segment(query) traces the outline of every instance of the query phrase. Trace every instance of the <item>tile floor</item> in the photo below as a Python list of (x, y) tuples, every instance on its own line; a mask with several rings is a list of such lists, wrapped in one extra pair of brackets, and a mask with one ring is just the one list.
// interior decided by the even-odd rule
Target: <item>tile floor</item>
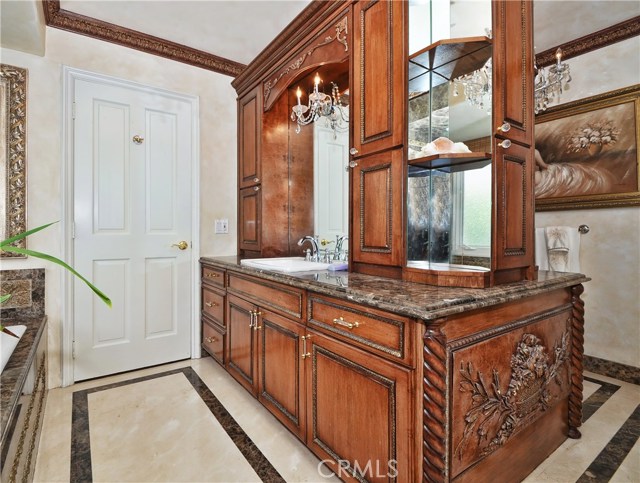
[[(331, 482), (340, 480), (327, 475), (328, 469), (319, 466), (319, 460), (279, 423), (210, 357), (197, 360), (181, 362), (77, 384), (67, 388), (55, 389), (49, 392), (35, 476), (37, 482), (95, 481), (114, 482), (278, 482)], [(640, 482), (640, 387), (586, 372), (584, 388), (585, 406), (581, 440), (568, 440), (534, 471), (524, 482)]]

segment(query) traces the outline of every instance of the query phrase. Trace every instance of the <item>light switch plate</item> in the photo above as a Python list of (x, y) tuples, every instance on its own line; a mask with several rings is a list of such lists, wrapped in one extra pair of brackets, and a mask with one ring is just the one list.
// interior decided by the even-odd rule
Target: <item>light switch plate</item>
[(218, 234), (228, 234), (228, 219), (216, 219), (215, 222), (215, 233)]

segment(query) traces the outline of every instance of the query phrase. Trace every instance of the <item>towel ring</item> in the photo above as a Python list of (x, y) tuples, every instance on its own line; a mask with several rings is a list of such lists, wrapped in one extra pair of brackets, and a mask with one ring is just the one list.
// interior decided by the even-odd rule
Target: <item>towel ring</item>
[(589, 225), (583, 224), (578, 227), (578, 231), (583, 235), (589, 233), (590, 229)]

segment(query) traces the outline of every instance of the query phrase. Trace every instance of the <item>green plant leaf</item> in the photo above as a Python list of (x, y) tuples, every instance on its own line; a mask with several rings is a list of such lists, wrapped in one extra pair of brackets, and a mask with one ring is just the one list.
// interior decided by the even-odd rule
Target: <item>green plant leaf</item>
[(6, 294), (1, 296), (0, 297), (0, 304), (1, 304), (7, 301), (11, 296), (11, 294)]
[[(63, 261), (53, 256), (35, 251), (12, 246), (7, 246), (3, 243), (0, 247), (2, 250), (34, 257), (49, 261), (65, 268), (80, 279), (99, 297), (100, 297), (107, 306), (112, 307), (112, 301), (101, 291), (69, 265)], [(28, 233), (38, 231), (52, 224), (48, 224), (25, 233)]]
[[(52, 222), (32, 229), (14, 236), (8, 239), (2, 240), (0, 243), (0, 248), (5, 249), (6, 246), (10, 245), (16, 241), (23, 239), (30, 235), (40, 231), (58, 222)], [(5, 250), (8, 251), (10, 250)]]

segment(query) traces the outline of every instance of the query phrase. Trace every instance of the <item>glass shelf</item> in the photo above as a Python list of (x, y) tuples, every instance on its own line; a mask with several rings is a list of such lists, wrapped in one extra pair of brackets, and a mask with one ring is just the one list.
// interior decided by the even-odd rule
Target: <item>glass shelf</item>
[(419, 158), (410, 160), (409, 165), (416, 166), (428, 169), (436, 169), (447, 172), (455, 172), (481, 168), (491, 163), (491, 153), (481, 152), (472, 152), (468, 153), (442, 153)]

